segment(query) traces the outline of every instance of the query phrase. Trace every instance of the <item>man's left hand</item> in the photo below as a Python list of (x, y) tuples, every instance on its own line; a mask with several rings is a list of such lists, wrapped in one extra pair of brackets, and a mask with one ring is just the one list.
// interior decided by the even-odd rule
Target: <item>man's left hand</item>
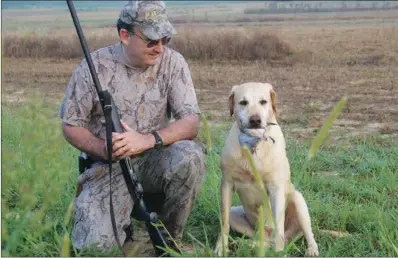
[(113, 147), (112, 150), (112, 154), (114, 159), (122, 159), (131, 156), (139, 154), (154, 146), (155, 140), (152, 134), (142, 134), (135, 131), (122, 121), (121, 122), (122, 126), (126, 132), (122, 133), (113, 133), (112, 140)]

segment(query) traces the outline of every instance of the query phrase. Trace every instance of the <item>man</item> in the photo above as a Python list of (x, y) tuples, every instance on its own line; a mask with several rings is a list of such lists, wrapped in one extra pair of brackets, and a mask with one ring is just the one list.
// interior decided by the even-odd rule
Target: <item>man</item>
[[(111, 151), (114, 161), (128, 156), (132, 157), (133, 168), (146, 194), (163, 193), (164, 200), (159, 217), (175, 240), (181, 239), (184, 226), (200, 188), (205, 169), (205, 160), (202, 148), (192, 140), (197, 135), (199, 123), (199, 109), (188, 65), (182, 55), (166, 46), (175, 30), (168, 20), (164, 3), (157, 1), (138, 1), (130, 2), (122, 8), (117, 25), (120, 42), (114, 45), (108, 46), (92, 53), (92, 57), (102, 89), (108, 89), (114, 100), (125, 132), (120, 134), (114, 133), (112, 138), (113, 146)], [(109, 250), (117, 245), (112, 228), (109, 203), (109, 176), (105, 138), (105, 121), (88, 67), (87, 63), (84, 59), (76, 68), (67, 87), (59, 114), (61, 119), (64, 136), (70, 144), (89, 155), (91, 159), (96, 161), (92, 166), (79, 176), (78, 183), (83, 187), (76, 199), (72, 243), (75, 248), (80, 249), (94, 245), (102, 251)], [(119, 164), (114, 162), (112, 176), (113, 201), (118, 237), (122, 244), (127, 240), (133, 203), (126, 186)], [(169, 122), (172, 114), (176, 121)]]

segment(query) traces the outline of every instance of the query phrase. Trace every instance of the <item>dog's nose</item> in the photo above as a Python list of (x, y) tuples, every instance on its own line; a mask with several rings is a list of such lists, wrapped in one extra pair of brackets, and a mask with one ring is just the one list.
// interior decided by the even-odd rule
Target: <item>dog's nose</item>
[(251, 116), (249, 120), (250, 126), (255, 127), (259, 127), (261, 124), (261, 119), (259, 115), (254, 115), (252, 116)]

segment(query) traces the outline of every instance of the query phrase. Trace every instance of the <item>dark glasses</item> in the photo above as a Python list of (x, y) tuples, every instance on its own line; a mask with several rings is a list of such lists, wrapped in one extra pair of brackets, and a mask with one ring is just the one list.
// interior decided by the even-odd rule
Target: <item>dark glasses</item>
[(156, 46), (161, 42), (163, 46), (167, 45), (170, 42), (171, 38), (172, 37), (163, 37), (162, 39), (156, 40), (151, 40), (147, 38), (145, 38), (139, 35), (134, 33), (130, 33), (131, 35), (135, 35), (141, 39), (147, 46), (147, 48), (152, 48)]

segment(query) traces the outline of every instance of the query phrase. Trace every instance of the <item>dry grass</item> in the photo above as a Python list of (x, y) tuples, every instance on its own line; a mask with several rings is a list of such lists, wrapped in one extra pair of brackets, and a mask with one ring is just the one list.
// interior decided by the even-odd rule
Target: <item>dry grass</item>
[[(174, 37), (170, 46), (182, 53), (187, 59), (204, 60), (281, 60), (293, 54), (291, 49), (288, 44), (284, 42), (276, 36), (267, 32), (266, 30), (256, 31), (241, 28), (237, 29), (213, 29), (194, 31), (181, 29), (176, 37)], [(4, 37), (4, 41), (3, 56), (17, 58), (25, 57), (34, 58), (42, 58), (46, 57), (55, 58), (77, 58), (82, 57), (82, 53), (79, 41), (75, 33), (67, 36), (59, 36), (49, 35), (41, 36), (33, 32), (22, 36), (12, 35), (8, 35)], [(117, 42), (116, 30), (104, 30), (97, 33), (86, 36), (89, 47), (92, 50)]]
[(275, 35), (265, 30), (257, 30), (241, 28), (209, 28), (192, 30), (193, 29), (180, 29), (179, 36), (174, 39), (171, 46), (179, 51), (188, 59), (201, 60), (281, 60), (293, 54), (291, 47), (286, 43)]
[[(76, 34), (61, 37), (52, 35), (41, 36), (34, 32), (32, 32), (21, 36), (11, 35), (5, 36), (3, 40), (3, 56), (17, 58), (47, 58), (45, 57), (54, 58), (82, 58), (83, 56), (80, 43)], [(117, 42), (117, 38), (108, 34), (99, 33), (95, 35), (85, 35), (90, 50), (92, 50)]]

